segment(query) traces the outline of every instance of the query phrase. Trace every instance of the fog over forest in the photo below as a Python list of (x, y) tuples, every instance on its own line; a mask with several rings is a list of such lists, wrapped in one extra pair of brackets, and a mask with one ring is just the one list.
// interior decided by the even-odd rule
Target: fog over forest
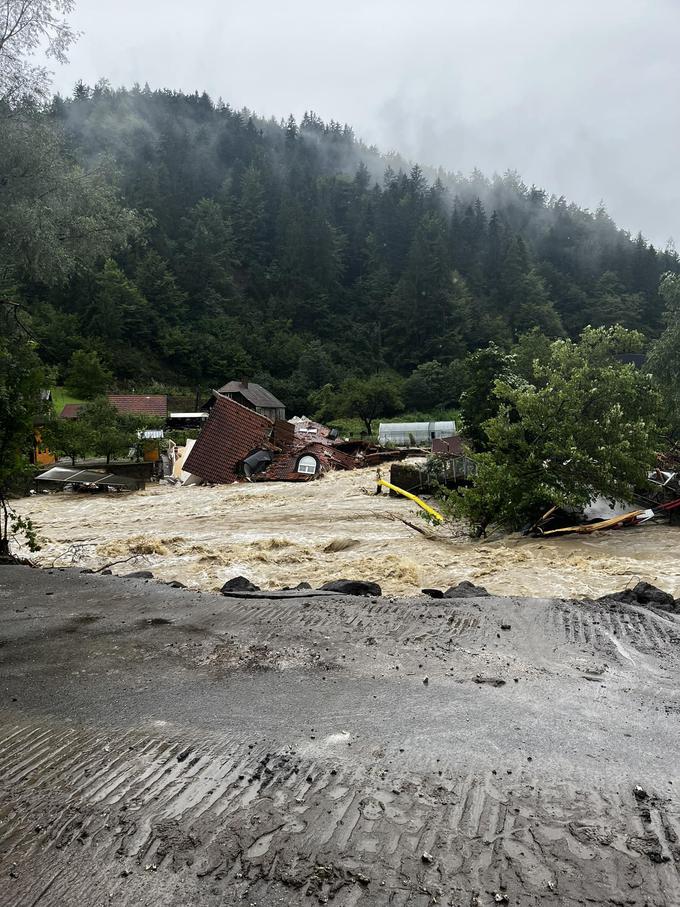
[(594, 210), (602, 199), (617, 224), (663, 248), (670, 236), (678, 237), (680, 198), (676, 156), (680, 117), (674, 95), (680, 76), (677, 40), (680, 27), (680, 5), (670, 0), (638, 0), (623, 5), (612, 0), (543, 3), (538, 0), (483, 0), (474, 4), (453, 0), (427, 0), (416, 5), (399, 0), (333, 4), (299, 0), (286, 4), (263, 0), (256, 4), (202, 0), (190, 6), (175, 0), (116, 1), (80, 0), (71, 20), (84, 34), (72, 51), (70, 64), (56, 68), (55, 87), (66, 96), (79, 78), (90, 84), (105, 76), (116, 86), (149, 83), (151, 87), (206, 92), (238, 108), (246, 106), (265, 117), (301, 116), (309, 108), (324, 117), (350, 123), (358, 136), (386, 151), (393, 149), (420, 163), (468, 173), (476, 166), (489, 175), (514, 168), (525, 180)]

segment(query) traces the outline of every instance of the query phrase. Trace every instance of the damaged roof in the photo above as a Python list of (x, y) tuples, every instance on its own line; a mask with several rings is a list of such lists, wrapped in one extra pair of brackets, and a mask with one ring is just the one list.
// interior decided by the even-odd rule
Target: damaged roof
[[(334, 469), (345, 470), (355, 469), (358, 465), (356, 457), (346, 454), (330, 443), (301, 441), (299, 438), (297, 441), (275, 458), (272, 465), (255, 478), (259, 481), (307, 481), (314, 478), (323, 472)], [(298, 472), (298, 464), (302, 456), (313, 456), (319, 465), (316, 474)]]
[(111, 487), (137, 490), (144, 482), (128, 477), (106, 472), (84, 469), (54, 466), (36, 476), (36, 483), (45, 482), (62, 484), (93, 485), (104, 487)]
[(218, 389), (217, 393), (224, 395), (234, 394), (239, 393), (254, 406), (262, 408), (278, 408), (285, 409), (285, 405), (270, 392), (260, 385), (252, 382), (232, 381)]
[[(253, 481), (308, 481), (330, 470), (349, 470), (404, 457), (404, 451), (384, 450), (362, 441), (354, 442), (337, 442), (334, 438), (322, 435), (318, 437), (296, 434), (297, 423), (274, 421), (229, 397), (216, 392), (211, 413), (183, 466), (184, 471), (206, 481), (216, 483), (231, 483), (245, 477)], [(316, 462), (315, 470), (307, 462), (300, 471), (301, 457), (313, 457)], [(249, 458), (253, 460), (247, 462), (245, 471), (242, 465)], [(326, 426), (318, 426), (327, 432)]]
[(304, 417), (294, 417), (288, 420), (294, 428), (294, 433), (302, 437), (307, 437), (311, 440), (318, 438), (328, 438), (332, 433), (332, 429), (320, 423), (303, 416)]
[(217, 483), (228, 483), (239, 479), (237, 467), (249, 454), (267, 444), (273, 427), (272, 421), (228, 397), (216, 394), (211, 413), (184, 464), (184, 470), (207, 481)]

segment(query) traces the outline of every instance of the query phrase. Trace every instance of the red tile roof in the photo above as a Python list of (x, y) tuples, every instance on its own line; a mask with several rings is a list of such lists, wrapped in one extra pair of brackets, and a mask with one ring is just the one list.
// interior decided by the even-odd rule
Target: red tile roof
[(269, 419), (227, 397), (216, 396), (210, 415), (197, 440), (185, 462), (184, 470), (210, 482), (221, 483), (233, 482), (238, 479), (237, 465), (254, 450), (266, 446), (273, 424)]
[(65, 404), (60, 413), (58, 418), (67, 419), (77, 419), (85, 404), (78, 404), (72, 403), (70, 404)]
[(292, 444), (295, 440), (295, 430), (293, 425), (289, 422), (277, 418), (274, 422), (274, 428), (271, 439), (272, 443), (278, 447), (283, 448)]
[[(296, 438), (296, 443), (292, 445), (279, 456), (274, 461), (268, 469), (256, 477), (257, 480), (270, 481), (307, 481), (328, 470), (350, 470), (356, 468), (358, 464), (356, 458), (339, 450), (329, 443), (317, 442), (308, 443)], [(305, 455), (310, 455), (316, 458), (320, 468), (315, 475), (297, 472), (297, 465), (300, 458)]]
[(108, 400), (117, 408), (120, 413), (128, 414), (149, 415), (166, 419), (168, 410), (167, 395), (108, 395)]

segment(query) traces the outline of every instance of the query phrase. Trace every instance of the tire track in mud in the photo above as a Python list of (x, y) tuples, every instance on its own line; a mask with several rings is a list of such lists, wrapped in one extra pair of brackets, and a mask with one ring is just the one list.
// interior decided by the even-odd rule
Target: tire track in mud
[[(303, 631), (321, 634), (330, 629), (335, 634), (340, 632), (357, 639), (357, 634), (378, 635), (401, 642), (416, 638), (438, 639), (445, 635), (460, 634), (475, 630), (479, 625), (478, 618), (474, 614), (450, 612), (452, 600), (448, 600), (444, 607), (434, 608), (429, 604), (424, 608), (414, 607), (410, 615), (403, 607), (386, 603), (362, 605), (355, 602), (350, 606), (334, 605), (330, 608), (318, 600), (290, 606), (272, 604), (260, 605), (258, 601), (248, 600), (248, 610), (240, 608), (234, 613), (232, 626), (252, 630), (253, 624), (260, 627), (260, 638), (266, 637), (266, 627), (283, 628), (292, 633)], [(430, 628), (428, 621), (434, 623)]]
[(590, 647), (614, 656), (629, 647), (642, 654), (654, 655), (663, 659), (680, 657), (680, 629), (676, 622), (658, 614), (640, 608), (613, 603), (587, 602), (559, 602), (549, 613), (549, 620), (558, 631), (562, 633), (566, 641), (580, 647)]
[(517, 774), (394, 771), (388, 758), (367, 766), (340, 757), (335, 739), (314, 756), (228, 738), (204, 742), (131, 731), (118, 737), (28, 722), (5, 729), (0, 753), (0, 874), (5, 880), (5, 903), (19, 906), (95, 904), (103, 894), (115, 904), (138, 904), (153, 890), (158, 904), (233, 903), (242, 897), (256, 905), (309, 903), (370, 904), (643, 904), (667, 907), (680, 903), (680, 814), (676, 801), (622, 785), (619, 791), (572, 783), (550, 784), (525, 770)]
[[(601, 603), (504, 599), (433, 601), (246, 602), (126, 586), (114, 617), (110, 596), (95, 604), (107, 620), (81, 625), (76, 634), (49, 635), (75, 608), (71, 596), (19, 635), (9, 617), (4, 680), (22, 703), (0, 714), (0, 903), (25, 907), (245, 904), (266, 907), (330, 902), (342, 907), (453, 905), (600, 905), (680, 906), (680, 803), (669, 778), (678, 783), (672, 723), (657, 706), (677, 701), (678, 622), (639, 608), (611, 608)], [(612, 661), (605, 685), (582, 683), (585, 670)], [(92, 611), (97, 591), (75, 576), (67, 589), (84, 588), (81, 609)], [(344, 668), (317, 685), (323, 675), (305, 654), (320, 650), (326, 665)], [(260, 721), (271, 695), (281, 713)], [(614, 639), (645, 669), (644, 675), (621, 654)], [(223, 644), (231, 647), (221, 663), (209, 658)], [(57, 691), (44, 697), (45, 676)], [(481, 673), (491, 685), (475, 684)]]

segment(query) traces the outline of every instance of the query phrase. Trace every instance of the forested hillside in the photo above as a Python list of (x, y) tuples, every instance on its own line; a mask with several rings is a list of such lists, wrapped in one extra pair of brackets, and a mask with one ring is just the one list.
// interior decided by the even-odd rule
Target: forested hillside
[(427, 172), (363, 146), (348, 128), (307, 115), (301, 123), (265, 121), (202, 96), (143, 89), (113, 90), (102, 84), (92, 89), (79, 84), (71, 100), (55, 99), (45, 115), (63, 130), (71, 156), (88, 166), (114, 167), (124, 203), (142, 214), (145, 225), (124, 253), (80, 270), (65, 285), (53, 288), (34, 282), (23, 287), (45, 360), (63, 375), (74, 350), (95, 348), (121, 388), (149, 389), (155, 386), (205, 390), (243, 374), (268, 385), (295, 411), (308, 409), (310, 392), (353, 375), (392, 369), (404, 376), (433, 359), (447, 366), (491, 340), (503, 345), (535, 326), (551, 337), (577, 334), (586, 325), (622, 324), (654, 336), (660, 333), (662, 306), (657, 290), (662, 273), (680, 270), (677, 256), (618, 230), (603, 209), (593, 214), (523, 183), (515, 173), (493, 178)]

